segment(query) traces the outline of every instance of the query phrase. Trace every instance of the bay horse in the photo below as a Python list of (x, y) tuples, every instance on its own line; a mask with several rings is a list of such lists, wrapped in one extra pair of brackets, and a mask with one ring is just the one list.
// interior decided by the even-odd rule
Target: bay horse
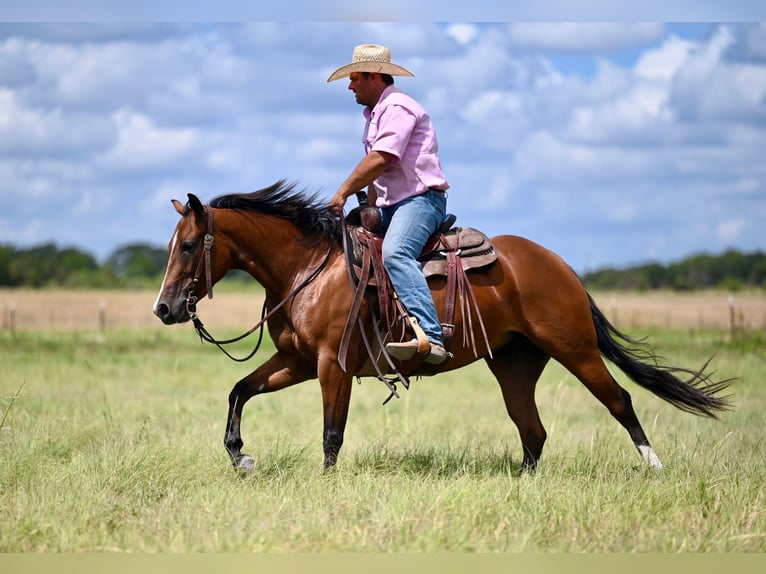
[[(153, 311), (165, 325), (186, 322), (196, 316), (196, 305), (230, 269), (248, 272), (265, 290), (266, 326), (277, 352), (234, 385), (230, 395), (224, 442), (234, 466), (245, 473), (253, 470), (254, 459), (243, 452), (240, 425), (244, 404), (255, 395), (274, 392), (311, 379), (319, 379), (323, 404), (323, 448), (325, 469), (335, 466), (343, 442), (354, 376), (373, 375), (362, 336), (353, 337), (345, 358), (345, 369), (339, 361), (339, 347), (353, 297), (342, 243), (343, 223), (319, 197), (282, 181), (254, 193), (223, 195), (205, 205), (191, 193), (186, 204), (171, 200), (181, 217), (171, 238), (166, 272)], [(499, 384), (508, 414), (518, 429), (524, 456), (519, 471), (535, 471), (547, 437), (535, 400), (536, 384), (551, 357), (568, 370), (601, 402), (628, 433), (643, 460), (651, 467), (662, 468), (662, 463), (647, 438), (633, 408), (630, 395), (613, 379), (602, 358), (602, 354), (639, 385), (683, 411), (712, 418), (729, 407), (728, 397), (718, 395), (731, 381), (715, 381), (705, 372), (708, 362), (699, 371), (658, 364), (651, 349), (616, 330), (600, 311), (575, 273), (558, 255), (531, 241), (511, 234), (492, 237), (498, 260), (485, 271), (468, 273), (486, 332), (481, 335), (491, 348), (480, 352), (455, 345), (454, 356), (438, 367), (427, 366), (429, 375), (458, 369), (482, 357)], [(445, 279), (436, 277), (428, 280), (438, 310), (444, 309)], [(410, 361), (397, 365), (405, 376), (423, 373), (422, 365)], [(456, 334), (471, 325), (458, 310), (454, 318)], [(365, 303), (360, 310), (367, 330), (372, 331), (370, 307)]]

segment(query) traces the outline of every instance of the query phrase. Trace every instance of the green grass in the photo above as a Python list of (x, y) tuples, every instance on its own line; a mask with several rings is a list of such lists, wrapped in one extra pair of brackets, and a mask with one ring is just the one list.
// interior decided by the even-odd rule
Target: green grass
[(221, 551), (270, 552), (541, 552), (766, 552), (766, 490), (763, 479), (766, 403), (762, 377), (766, 363), (766, 345), (760, 334), (733, 341), (715, 332), (652, 332), (650, 340), (672, 364), (699, 366), (714, 352), (713, 367), (721, 377), (736, 376), (735, 409), (716, 422), (687, 415), (652, 397), (617, 372), (617, 378), (632, 395), (638, 415), (666, 468), (659, 473), (645, 467), (625, 432), (579, 382), (556, 364), (549, 365), (538, 386), (538, 403), (549, 437), (537, 474), (517, 477), (521, 455), (516, 429), (507, 418), (497, 386), (483, 363), (440, 377), (416, 380), (400, 399), (382, 406), (388, 390), (372, 378), (354, 387), (350, 417), (338, 468), (322, 473), (321, 400), (317, 382), (309, 382), (247, 403), (242, 428), (246, 451), (257, 460), (254, 474), (241, 479), (231, 468), (222, 444), (228, 392), (236, 381), (270, 353), (267, 347), (248, 366), (231, 362), (212, 346), (199, 344), (190, 326), (133, 332), (87, 333), (24, 333), (0, 335), (0, 494), (0, 552), (102, 551), (129, 552)]

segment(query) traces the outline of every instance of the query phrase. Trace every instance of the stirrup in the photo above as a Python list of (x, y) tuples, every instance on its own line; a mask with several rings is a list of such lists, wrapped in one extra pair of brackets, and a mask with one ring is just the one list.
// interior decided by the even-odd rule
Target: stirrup
[(408, 315), (408, 319), (414, 332), (417, 343), (417, 348), (416, 353), (419, 355), (425, 355), (430, 353), (431, 344), (427, 336), (419, 324), (417, 318)]

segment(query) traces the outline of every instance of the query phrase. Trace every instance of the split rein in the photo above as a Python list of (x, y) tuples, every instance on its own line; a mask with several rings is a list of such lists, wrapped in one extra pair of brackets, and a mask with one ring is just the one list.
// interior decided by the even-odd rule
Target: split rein
[[(207, 291), (209, 300), (213, 298), (213, 287), (211, 269), (211, 253), (214, 242), (213, 225), (213, 210), (208, 206), (204, 206), (208, 218), (207, 223), (207, 231), (204, 237), (203, 252), (198, 263), (194, 276), (187, 289), (186, 308), (196, 331), (201, 340), (216, 345), (226, 356), (237, 362), (245, 362), (252, 358), (259, 350), (263, 339), (263, 329), (267, 321), (289, 301), (314, 280), (325, 267), (329, 261), (334, 245), (330, 242), (327, 253), (318, 267), (303, 281), (275, 306), (267, 312), (267, 306), (264, 300), (260, 321), (246, 332), (237, 337), (222, 340), (214, 338), (205, 327), (196, 312), (196, 306), (198, 299), (194, 293), (202, 274), (204, 264)], [(258, 340), (254, 348), (247, 356), (240, 358), (233, 356), (223, 346), (238, 342), (252, 335), (256, 330), (260, 330)]]

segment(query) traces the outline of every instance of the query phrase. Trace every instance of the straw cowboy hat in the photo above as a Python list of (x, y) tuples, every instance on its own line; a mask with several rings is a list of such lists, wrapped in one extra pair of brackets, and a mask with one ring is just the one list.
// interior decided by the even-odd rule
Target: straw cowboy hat
[(390, 50), (383, 46), (371, 44), (364, 44), (355, 47), (352, 56), (352, 62), (339, 68), (332, 73), (326, 82), (329, 82), (346, 77), (355, 72), (368, 72), (386, 74), (393, 76), (415, 76), (412, 72), (398, 65), (391, 63), (391, 57)]

